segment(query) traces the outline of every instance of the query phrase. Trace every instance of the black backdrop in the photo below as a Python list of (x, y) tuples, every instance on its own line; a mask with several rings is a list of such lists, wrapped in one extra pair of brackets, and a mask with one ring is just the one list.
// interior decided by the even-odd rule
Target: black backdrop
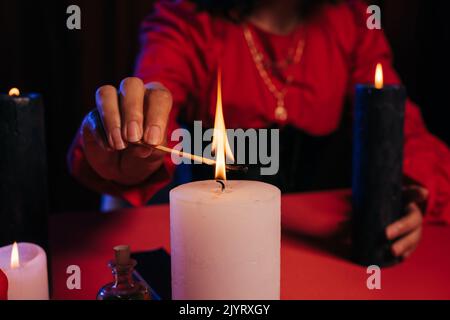
[[(94, 104), (93, 96), (97, 87), (106, 83), (116, 84), (123, 78), (131, 74), (138, 48), (137, 33), (140, 21), (152, 8), (153, 0), (64, 0), (54, 1), (0, 0), (0, 92), (5, 92), (12, 87), (18, 87), (25, 92), (33, 91), (42, 93), (45, 99), (49, 156), (50, 205), (53, 212), (93, 209), (97, 209), (99, 197), (77, 184), (68, 174), (66, 164), (66, 153), (83, 116)], [(450, 104), (446, 98), (450, 72), (450, 51), (447, 47), (450, 43), (450, 27), (446, 18), (450, 8), (449, 1), (386, 0), (370, 2), (382, 5), (383, 25), (390, 40), (396, 57), (395, 64), (409, 90), (409, 95), (420, 104), (429, 129), (450, 144), (450, 135), (446, 119), (443, 114)], [(66, 8), (72, 4), (80, 5), (82, 12), (82, 31), (69, 31), (66, 27)]]

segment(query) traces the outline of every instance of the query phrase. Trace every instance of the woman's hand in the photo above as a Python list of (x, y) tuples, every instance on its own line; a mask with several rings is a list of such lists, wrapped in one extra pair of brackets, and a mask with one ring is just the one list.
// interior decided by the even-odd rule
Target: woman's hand
[(132, 186), (143, 182), (162, 166), (164, 154), (159, 151), (133, 145), (132, 143), (143, 141), (151, 145), (158, 145), (166, 143), (166, 137), (167, 125), (172, 105), (172, 97), (169, 91), (162, 85), (158, 83), (152, 83), (146, 86), (139, 78), (128, 78), (122, 81), (119, 92), (112, 86), (103, 86), (97, 90), (96, 97), (97, 110), (91, 113), (84, 119), (81, 130), (84, 151), (89, 164), (102, 178), (126, 185)]
[(390, 240), (396, 240), (392, 246), (392, 252), (394, 256), (406, 258), (409, 257), (416, 248), (420, 241), (422, 232), (423, 212), (428, 195), (428, 191), (424, 188), (416, 185), (405, 187), (404, 192), (404, 197), (406, 205), (406, 216), (387, 227), (386, 232), (387, 238)]

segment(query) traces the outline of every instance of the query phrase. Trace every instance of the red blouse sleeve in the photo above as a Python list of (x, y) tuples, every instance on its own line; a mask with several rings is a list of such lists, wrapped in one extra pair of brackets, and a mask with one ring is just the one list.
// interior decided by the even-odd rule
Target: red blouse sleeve
[[(406, 105), (404, 160), (404, 171), (405, 175), (428, 189), (430, 193), (428, 203), (426, 219), (436, 221), (445, 221), (450, 223), (450, 151), (446, 145), (427, 131), (419, 109), (409, 98)], [(350, 83), (350, 95), (354, 95), (354, 86), (358, 83), (373, 83), (375, 70), (377, 62), (383, 64), (385, 84), (399, 84), (401, 81), (392, 66), (392, 57), (390, 48), (384, 34), (381, 30), (369, 30), (366, 25), (366, 20), (368, 16), (366, 12), (367, 5), (355, 0), (351, 5), (356, 23), (355, 42)]]
[[(190, 20), (188, 16), (196, 12), (190, 3), (173, 3), (166, 1), (157, 4), (153, 13), (143, 22), (141, 33), (141, 53), (138, 59), (135, 75), (146, 83), (153, 82), (160, 82), (172, 92), (174, 102), (168, 126), (168, 133), (169, 137), (177, 126), (177, 117), (195, 81), (195, 76), (201, 71), (194, 69), (200, 67), (193, 62), (200, 60), (195, 58), (195, 50), (190, 37), (187, 24)], [(122, 186), (112, 181), (108, 181), (99, 176), (90, 166), (84, 154), (82, 137), (79, 133), (69, 153), (69, 167), (73, 176), (83, 184), (97, 192), (104, 193), (123, 198), (135, 206), (145, 205), (153, 195), (170, 182), (175, 168), (170, 155), (165, 158), (164, 165), (143, 184), (132, 187)]]
[(184, 104), (189, 93), (191, 93), (197, 79), (202, 71), (198, 64), (199, 57), (195, 49), (196, 45), (192, 37), (192, 23), (195, 18), (195, 7), (190, 3), (185, 1), (181, 2), (160, 1), (156, 5), (153, 13), (146, 18), (142, 25), (141, 34), (141, 52), (138, 58), (135, 74), (139, 77), (146, 83), (156, 81), (163, 83), (172, 93), (174, 101), (175, 114), (179, 111), (180, 106)]

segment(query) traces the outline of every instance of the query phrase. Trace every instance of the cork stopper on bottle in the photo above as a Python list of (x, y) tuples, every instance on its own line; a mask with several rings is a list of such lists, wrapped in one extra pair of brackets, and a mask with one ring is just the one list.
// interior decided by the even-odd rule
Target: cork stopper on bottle
[(130, 247), (127, 245), (122, 245), (114, 247), (115, 255), (115, 261), (117, 265), (129, 265), (130, 263)]

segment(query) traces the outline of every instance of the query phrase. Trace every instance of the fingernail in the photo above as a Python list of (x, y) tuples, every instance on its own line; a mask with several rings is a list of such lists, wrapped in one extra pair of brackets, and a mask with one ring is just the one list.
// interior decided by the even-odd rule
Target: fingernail
[(112, 130), (110, 137), (110, 142), (115, 149), (118, 150), (122, 150), (126, 148), (125, 144), (122, 138), (121, 130), (120, 128), (116, 128)]
[(394, 245), (392, 248), (392, 253), (395, 254), (393, 255), (397, 257), (401, 255), (401, 253), (402, 249), (400, 245)]
[(115, 149), (113, 148), (115, 148), (115, 144), (111, 133), (110, 135), (109, 133), (108, 138), (109, 148)]
[(388, 239), (391, 240), (395, 237), (396, 231), (394, 227), (388, 227), (386, 234)]
[(403, 227), (400, 223), (393, 225), (390, 230), (390, 238), (391, 240), (396, 238), (399, 237)]
[(141, 138), (140, 129), (138, 123), (135, 121), (130, 121), (127, 126), (127, 140), (130, 142), (138, 142)]
[(145, 138), (146, 142), (152, 145), (157, 145), (161, 144), (162, 140), (161, 129), (159, 126), (157, 126), (154, 125), (148, 128), (147, 127)]

